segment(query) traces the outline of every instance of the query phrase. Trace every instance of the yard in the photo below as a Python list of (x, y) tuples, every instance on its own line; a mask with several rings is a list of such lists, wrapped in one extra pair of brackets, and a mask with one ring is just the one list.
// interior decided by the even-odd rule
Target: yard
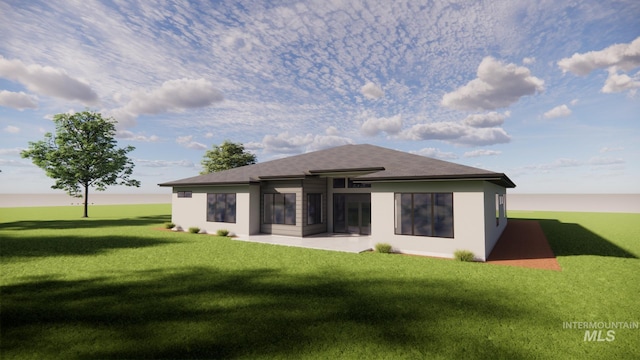
[(219, 237), (167, 231), (161, 225), (169, 220), (170, 205), (132, 205), (124, 206), (93, 206), (90, 219), (80, 219), (80, 207), (0, 209), (1, 307), (1, 353), (3, 359), (84, 358), (350, 358), (357, 359), (386, 358), (479, 359), (580, 358), (623, 359), (640, 358), (640, 329), (616, 329), (613, 341), (584, 341), (585, 329), (564, 329), (565, 322), (640, 322), (640, 262), (640, 214), (509, 212), (510, 218), (539, 219), (562, 268), (561, 272), (430, 258), (372, 253), (352, 254), (241, 242)]

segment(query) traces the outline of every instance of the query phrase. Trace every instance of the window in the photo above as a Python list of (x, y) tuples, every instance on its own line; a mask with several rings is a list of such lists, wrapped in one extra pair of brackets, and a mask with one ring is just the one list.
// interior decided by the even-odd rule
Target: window
[(395, 193), (395, 234), (402, 235), (426, 236), (435, 237), (453, 238), (453, 193)]
[(351, 179), (348, 179), (348, 188), (370, 188), (372, 184), (368, 183), (361, 183), (355, 182)]
[(496, 213), (496, 226), (499, 226), (499, 220), (501, 216), (505, 216), (504, 197), (504, 195), (497, 194), (495, 195)]
[(345, 188), (345, 178), (334, 178), (333, 181), (333, 188)]
[(192, 192), (190, 191), (178, 191), (177, 194), (178, 198), (192, 198)]
[(319, 224), (323, 224), (322, 211), (322, 194), (318, 193), (308, 193), (307, 196), (307, 225)]
[(278, 193), (274, 194), (264, 194), (264, 224), (277, 224), (296, 225), (296, 195), (293, 193), (282, 194), (284, 193)]
[(218, 193), (209, 193), (207, 196), (207, 222), (217, 222), (236, 223), (236, 194), (228, 193), (230, 194)]

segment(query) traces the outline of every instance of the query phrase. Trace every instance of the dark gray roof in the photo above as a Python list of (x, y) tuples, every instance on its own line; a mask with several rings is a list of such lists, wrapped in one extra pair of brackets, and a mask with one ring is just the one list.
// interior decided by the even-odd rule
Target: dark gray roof
[(512, 188), (516, 185), (504, 174), (435, 159), (367, 144), (346, 145), (241, 167), (219, 172), (187, 178), (159, 184), (161, 186), (213, 185), (232, 184), (246, 184), (262, 180), (278, 178), (299, 178), (327, 173), (353, 172), (366, 174), (352, 177), (353, 179), (370, 182), (396, 180), (415, 180), (419, 179), (430, 180), (465, 179), (490, 181), (508, 188)]

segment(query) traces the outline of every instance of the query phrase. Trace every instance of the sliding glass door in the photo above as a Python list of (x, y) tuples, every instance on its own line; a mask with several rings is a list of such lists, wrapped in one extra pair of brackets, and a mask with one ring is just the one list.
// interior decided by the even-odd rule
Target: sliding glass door
[(370, 194), (334, 194), (333, 205), (334, 203), (334, 232), (361, 234), (366, 235), (371, 234), (371, 198)]

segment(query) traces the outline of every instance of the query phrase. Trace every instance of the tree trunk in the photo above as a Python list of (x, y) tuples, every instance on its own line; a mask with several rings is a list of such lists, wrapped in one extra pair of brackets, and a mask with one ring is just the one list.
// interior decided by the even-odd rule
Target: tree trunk
[(86, 185), (83, 187), (85, 188), (84, 201), (84, 213), (83, 218), (87, 218), (88, 216), (88, 191), (89, 187), (90, 186)]

